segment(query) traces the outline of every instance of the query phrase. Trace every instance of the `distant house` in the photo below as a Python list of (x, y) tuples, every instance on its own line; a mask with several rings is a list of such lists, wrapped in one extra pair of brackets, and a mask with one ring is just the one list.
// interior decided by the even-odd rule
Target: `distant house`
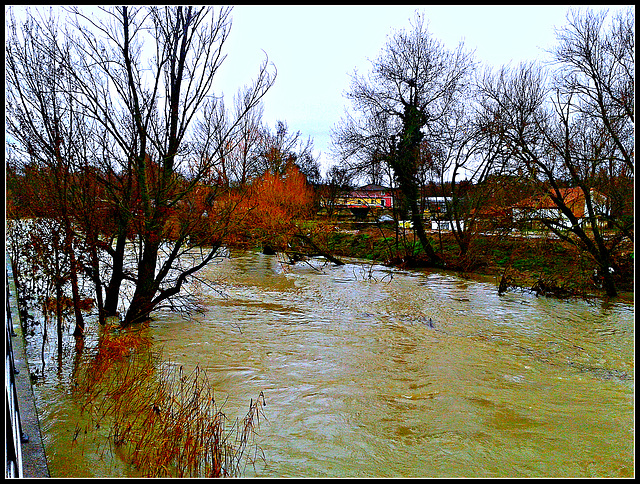
[[(451, 210), (453, 202), (453, 198), (451, 197), (433, 196), (435, 197), (423, 197), (423, 205), (425, 208), (423, 214), (424, 218), (431, 221), (431, 231), (451, 231), (455, 227), (457, 227), (452, 215)], [(458, 223), (461, 230), (464, 230), (466, 222), (461, 219)]]
[(336, 206), (347, 208), (377, 208), (390, 209), (393, 205), (393, 197), (392, 190), (388, 188), (379, 185), (369, 184), (354, 190), (342, 197), (336, 198)]
[(452, 205), (452, 197), (423, 197), (423, 206), (425, 207), (424, 214), (425, 218), (431, 219), (444, 217), (447, 212), (447, 205)]
[[(512, 211), (513, 221), (517, 223), (543, 221), (541, 220), (553, 221), (560, 225), (568, 228), (572, 225), (569, 219), (560, 209), (550, 196), (549, 194), (543, 194), (530, 197), (523, 200), (512, 207)], [(561, 198), (563, 199), (564, 203), (578, 220), (578, 223), (582, 225), (588, 218), (588, 210), (586, 204), (585, 195), (581, 188), (564, 188), (559, 190)], [(608, 214), (609, 210), (606, 198), (603, 194), (592, 188), (590, 192), (594, 210), (597, 216), (601, 217)]]

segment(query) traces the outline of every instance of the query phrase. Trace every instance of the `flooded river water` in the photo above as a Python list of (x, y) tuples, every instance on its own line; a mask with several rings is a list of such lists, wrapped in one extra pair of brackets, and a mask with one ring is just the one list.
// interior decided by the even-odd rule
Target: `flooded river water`
[[(161, 313), (145, 328), (155, 348), (162, 349), (164, 358), (187, 368), (204, 368), (228, 415), (242, 415), (252, 398), (263, 392), (266, 404), (257, 439), (266, 460), (246, 469), (246, 476), (273, 477), (427, 477), (634, 476), (634, 306), (628, 303), (561, 301), (513, 291), (499, 297), (495, 282), (465, 279), (442, 272), (406, 271), (353, 263), (338, 267), (319, 260), (291, 265), (283, 264), (275, 257), (246, 251), (208, 267), (208, 278), (219, 281), (217, 290), (201, 288), (204, 312), (188, 319)], [(132, 471), (114, 455), (84, 446), (81, 451), (70, 446), (74, 413), (63, 379), (46, 378), (36, 387), (51, 473), (54, 477), (72, 476), (129, 475)]]

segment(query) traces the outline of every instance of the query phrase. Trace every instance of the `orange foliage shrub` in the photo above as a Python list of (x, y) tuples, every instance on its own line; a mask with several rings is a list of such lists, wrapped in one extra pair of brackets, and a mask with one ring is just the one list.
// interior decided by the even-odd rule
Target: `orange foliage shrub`
[(268, 172), (252, 184), (248, 193), (243, 196), (237, 202), (235, 222), (235, 235), (240, 235), (262, 245), (269, 245), (277, 249), (285, 248), (289, 241), (299, 232), (299, 222), (307, 218), (313, 205), (313, 190), (308, 185), (304, 176), (295, 165), (291, 165), (286, 171), (284, 175), (273, 174)]
[(291, 164), (283, 174), (275, 174), (268, 172), (256, 180), (249, 186), (223, 189), (215, 186), (204, 186), (198, 187), (182, 200), (178, 208), (171, 213), (164, 228), (165, 235), (171, 239), (177, 238), (180, 233), (190, 233), (190, 240), (205, 245), (219, 242), (234, 245), (261, 244), (283, 249), (299, 229), (299, 222), (307, 218), (313, 206), (313, 189), (308, 185), (305, 177), (295, 165)]

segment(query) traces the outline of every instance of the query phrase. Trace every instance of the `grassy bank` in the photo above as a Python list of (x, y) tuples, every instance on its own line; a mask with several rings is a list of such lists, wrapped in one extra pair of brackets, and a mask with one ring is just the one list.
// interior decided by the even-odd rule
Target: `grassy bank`
[[(465, 273), (475, 273), (493, 276), (502, 281), (505, 290), (514, 287), (532, 288), (535, 292), (563, 296), (602, 295), (601, 291), (593, 277), (596, 266), (592, 258), (571, 244), (547, 237), (524, 237), (480, 236), (473, 241), (465, 257), (460, 257), (458, 246), (450, 233), (431, 233), (430, 238), (434, 247), (443, 260), (443, 267)], [(411, 234), (397, 233), (391, 228), (368, 227), (357, 230), (337, 231), (327, 239), (327, 249), (336, 256), (355, 257), (403, 267), (419, 267), (422, 262), (420, 257), (421, 247)], [(633, 292), (633, 247), (630, 243), (616, 262), (620, 269), (617, 282), (618, 290), (626, 292)]]

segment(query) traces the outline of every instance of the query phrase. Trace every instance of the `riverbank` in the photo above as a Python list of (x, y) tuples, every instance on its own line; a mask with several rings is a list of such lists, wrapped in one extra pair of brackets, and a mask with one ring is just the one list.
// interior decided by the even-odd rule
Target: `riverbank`
[[(530, 289), (539, 294), (554, 295), (560, 297), (577, 297), (604, 296), (603, 292), (594, 278), (595, 263), (588, 255), (570, 244), (550, 237), (523, 237), (496, 235), (482, 235), (473, 240), (466, 257), (460, 257), (458, 245), (450, 232), (429, 232), (428, 236), (443, 261), (442, 268), (453, 270), (461, 275), (476, 274), (495, 277), (502, 291), (516, 288)], [(397, 234), (392, 227), (363, 225), (358, 228), (335, 231), (327, 240), (327, 251), (338, 257), (355, 257), (406, 268), (427, 267), (428, 263), (420, 256), (420, 244), (409, 231)], [(629, 244), (622, 252), (623, 257), (616, 261), (620, 269), (616, 283), (620, 292), (634, 293), (634, 272), (633, 245)]]
[[(5, 323), (8, 327), (7, 334), (7, 356), (9, 356), (9, 344), (11, 348), (11, 355), (15, 369), (14, 381), (17, 398), (17, 406), (20, 423), (19, 441), (15, 445), (21, 471), (12, 477), (40, 478), (49, 476), (48, 466), (44, 449), (39, 418), (34, 396), (25, 346), (25, 341), (19, 308), (17, 291), (10, 259), (7, 254), (5, 259), (7, 299)], [(7, 400), (7, 408), (9, 408), (9, 400)], [(6, 442), (6, 449), (10, 444)], [(10, 415), (6, 415), (8, 420)]]

